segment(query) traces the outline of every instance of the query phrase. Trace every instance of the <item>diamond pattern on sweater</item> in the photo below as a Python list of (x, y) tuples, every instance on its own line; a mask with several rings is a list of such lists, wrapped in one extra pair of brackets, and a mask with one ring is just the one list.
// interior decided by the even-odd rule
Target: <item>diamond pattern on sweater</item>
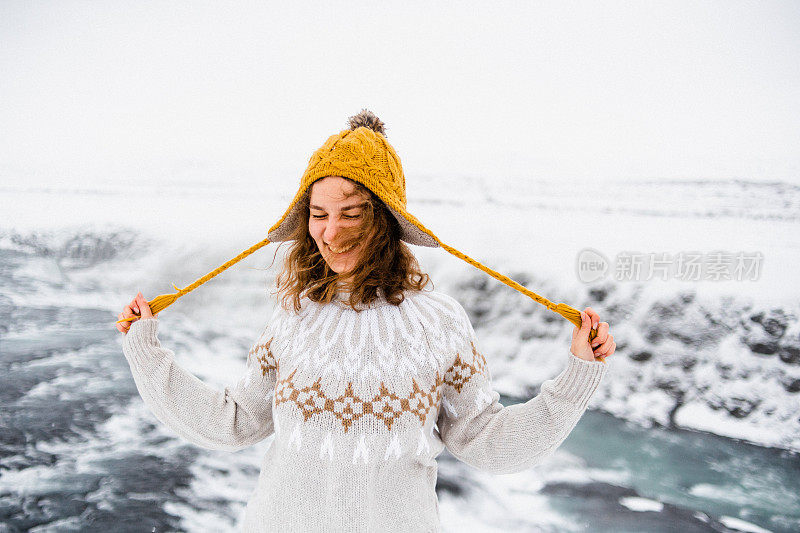
[(473, 361), (478, 372), (479, 373), (487, 377), (486, 364), (485, 358), (482, 354), (477, 351), (473, 342), (470, 342), (473, 355)]
[(484, 356), (477, 351), (473, 343), (471, 343), (473, 358), (473, 363), (468, 363), (462, 359), (459, 353), (457, 354), (454, 362), (445, 374), (444, 383), (451, 385), (459, 394), (464, 385), (476, 374), (480, 374), (487, 377), (486, 368), (486, 362)]
[[(352, 381), (348, 382), (343, 394), (336, 398), (329, 397), (322, 388), (322, 377), (318, 378), (313, 384), (305, 386), (297, 385), (294, 380), (297, 369), (285, 378), (278, 380), (275, 387), (275, 406), (287, 403), (297, 406), (303, 414), (304, 421), (324, 412), (329, 412), (337, 418), (347, 432), (353, 424), (364, 416), (371, 415), (383, 422), (390, 432), (394, 422), (404, 413), (409, 413), (418, 418), (423, 426), (430, 412), (437, 408), (442, 398), (441, 384), (450, 384), (459, 394), (463, 387), (474, 375), (479, 374), (487, 377), (486, 362), (484, 356), (478, 352), (471, 342), (472, 362), (466, 362), (459, 353), (443, 378), (436, 372), (435, 383), (427, 390), (420, 387), (416, 380), (412, 378), (412, 391), (407, 397), (398, 396), (381, 381), (379, 393), (371, 399), (363, 399), (354, 393)], [(271, 340), (255, 348), (264, 373), (279, 367), (270, 349)]]
[(269, 371), (278, 369), (278, 365), (270, 348), (274, 338), (270, 338), (267, 342), (254, 345), (250, 350), (249, 355), (254, 356), (259, 363), (262, 371), (262, 375), (266, 376)]
[(443, 382), (439, 374), (436, 374), (436, 382), (426, 391), (412, 377), (412, 392), (406, 397), (402, 397), (389, 390), (385, 383), (381, 382), (380, 392), (371, 399), (362, 399), (353, 392), (352, 382), (348, 382), (344, 394), (332, 399), (322, 390), (320, 377), (310, 386), (300, 387), (294, 383), (295, 369), (290, 375), (278, 381), (275, 388), (275, 407), (284, 403), (293, 404), (300, 409), (306, 421), (316, 414), (327, 412), (331, 413), (341, 422), (345, 431), (349, 430), (353, 423), (365, 416), (371, 415), (383, 422), (390, 431), (394, 422), (404, 413), (409, 413), (417, 417), (423, 425), (431, 411), (438, 405), (441, 398), (440, 386)]
[[(432, 387), (430, 393), (421, 389), (412, 377), (412, 394), (406, 399), (401, 400), (401, 405), (404, 411), (406, 410), (416, 415), (424, 426), (428, 412), (432, 409), (434, 405), (438, 405), (441, 393), (438, 386), (442, 382), (437, 371), (436, 384)], [(436, 397), (433, 396), (434, 389), (436, 392)]]

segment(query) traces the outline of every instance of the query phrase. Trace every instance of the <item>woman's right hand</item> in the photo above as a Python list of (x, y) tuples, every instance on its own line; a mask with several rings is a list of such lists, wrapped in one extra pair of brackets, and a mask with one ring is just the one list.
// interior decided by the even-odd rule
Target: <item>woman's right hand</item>
[(124, 309), (118, 316), (118, 319), (122, 319), (132, 317), (136, 317), (132, 320), (127, 322), (121, 322), (116, 324), (118, 330), (126, 335), (132, 323), (142, 318), (154, 318), (154, 316), (146, 300), (140, 291), (135, 298)]

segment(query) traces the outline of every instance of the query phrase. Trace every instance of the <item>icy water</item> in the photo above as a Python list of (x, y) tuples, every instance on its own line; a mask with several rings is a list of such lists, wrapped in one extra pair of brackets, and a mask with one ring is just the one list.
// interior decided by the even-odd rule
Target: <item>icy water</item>
[[(659, 428), (643, 430), (604, 413), (590, 412), (563, 445), (563, 449), (580, 457), (590, 470), (615, 471), (620, 474), (620, 483), (595, 482), (579, 485), (556, 483), (546, 485), (542, 491), (559, 498), (551, 504), (594, 531), (698, 531), (721, 530), (720, 517), (739, 516), (774, 531), (798, 531), (800, 523), (800, 455), (792, 452), (760, 447), (707, 433)], [(623, 512), (625, 507), (637, 508), (637, 497), (663, 503), (663, 509), (653, 509), (645, 502), (639, 502), (646, 512)]]
[[(620, 340), (616, 357), (582, 420), (560, 449), (542, 464), (519, 474), (495, 476), (472, 469), (445, 453), (440, 456), (438, 492), (443, 531), (509, 532), (800, 531), (800, 311), (794, 267), (800, 259), (800, 187), (785, 184), (639, 183), (604, 192), (605, 227), (618, 249), (659, 250), (646, 247), (651, 240), (668, 249), (722, 249), (764, 252), (766, 269), (759, 285), (735, 284), (733, 293), (694, 290), (700, 285), (625, 284), (608, 279), (574, 289), (574, 271), (557, 278), (539, 274), (552, 264), (574, 265), (575, 252), (587, 243), (573, 238), (561, 220), (577, 220), (588, 199), (555, 183), (550, 189), (539, 183), (513, 197), (487, 182), (464, 188), (463, 202), (420, 201), (414, 210), (443, 236), (469, 230), (473, 250), (486, 250), (485, 261), (558, 302), (599, 307)], [(32, 191), (20, 188), (0, 191), (0, 351), (0, 531), (234, 531), (257, 480), (260, 460), (271, 440), (235, 453), (206, 451), (181, 441), (147, 412), (135, 388), (113, 322), (122, 305), (139, 290), (151, 298), (170, 289), (168, 282), (188, 283), (261, 238), (262, 211), (281, 213), (283, 197), (265, 207), (243, 191), (215, 189), (185, 197), (181, 189), (144, 192), (141, 202), (127, 191)], [(515, 292), (455, 261), (415, 248), (439, 289), (457, 298), (467, 309), (505, 404), (523, 401), (563, 367), (571, 326)], [(162, 314), (159, 338), (182, 365), (213, 386), (232, 384), (243, 370), (247, 351), (274, 304), (266, 294), (276, 270), (271, 253), (254, 254)], [(537, 243), (516, 264), (497, 253), (522, 239)], [(478, 217), (462, 217), (475, 208), (508, 232), (502, 243)], [(532, 211), (539, 226), (533, 238), (516, 219), (528, 220)], [(128, 210), (133, 203), (151, 209), (138, 223)], [(205, 224), (191, 215), (199, 211), (230, 226)], [(77, 220), (92, 212), (93, 226), (76, 230)], [(739, 296), (748, 289), (766, 296), (759, 302)], [(120, 228), (109, 220), (133, 220)]]

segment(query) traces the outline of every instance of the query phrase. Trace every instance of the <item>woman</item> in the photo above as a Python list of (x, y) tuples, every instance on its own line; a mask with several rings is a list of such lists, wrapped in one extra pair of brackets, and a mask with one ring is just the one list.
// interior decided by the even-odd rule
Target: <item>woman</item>
[[(599, 359), (613, 354), (616, 346), (608, 327), (590, 307), (581, 313), (581, 328), (575, 326), (564, 372), (543, 384), (539, 395), (524, 403), (503, 408), (491, 385), (490, 374), (465, 310), (451, 297), (426, 288), (428, 281), (405, 242), (430, 246), (437, 244), (405, 210), (405, 184), (399, 160), (385, 138), (382, 122), (366, 110), (350, 119), (351, 129), (335, 134), (313, 155), (295, 200), (279, 223), (270, 231), (270, 239), (293, 241), (278, 283), (281, 303), (249, 352), (245, 374), (235, 386), (217, 392), (174, 363), (172, 351), (162, 348), (157, 337), (158, 321), (140, 292), (120, 315), (120, 319), (136, 316), (131, 324), (117, 324), (124, 335), (124, 352), (143, 400), (158, 418), (187, 440), (205, 448), (234, 450), (251, 445), (274, 433), (274, 439), (264, 458), (258, 484), (248, 504), (243, 525), (246, 531), (439, 531), (438, 504), (435, 489), (438, 454), (445, 448), (464, 462), (490, 472), (509, 473), (527, 469), (555, 450), (578, 422), (607, 368)], [(591, 324), (598, 330), (593, 342), (588, 341)]]

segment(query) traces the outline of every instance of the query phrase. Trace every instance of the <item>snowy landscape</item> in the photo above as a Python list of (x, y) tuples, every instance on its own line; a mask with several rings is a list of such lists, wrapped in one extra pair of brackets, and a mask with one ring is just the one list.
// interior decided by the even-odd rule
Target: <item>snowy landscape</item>
[[(290, 203), (312, 152), (364, 107), (379, 116), (404, 168), (409, 211), (442, 241), (554, 302), (595, 309), (610, 326), (618, 347), (584, 417), (558, 450), (541, 464), (514, 475), (490, 475), (461, 463), (446, 451), (439, 456), (437, 493), (444, 532), (800, 532), (800, 98), (800, 3), (787, 1), (739, 2), (421, 2), (367, 4), (243, 2), (64, 2), (0, 2), (0, 532), (236, 532), (272, 438), (235, 453), (205, 451), (180, 439), (147, 411), (135, 387), (114, 321), (139, 290), (149, 299), (187, 285), (265, 238)], [(496, 389), (505, 405), (527, 401), (566, 365), (573, 324), (446, 252), (414, 246), (413, 251), (438, 290), (457, 298), (469, 314)], [(184, 367), (215, 388), (235, 384), (244, 370), (247, 354), (275, 306), (274, 282), (287, 247), (272, 243), (178, 300), (159, 315), (159, 339)]]
[[(568, 189), (553, 183), (493, 185), (464, 179), (460, 198), (447, 198), (456, 178), (415, 183), (408, 208), (443, 240), (554, 301), (595, 308), (610, 325), (619, 345), (606, 378), (590, 403), (590, 410), (556, 456), (528, 472), (507, 476), (485, 475), (444, 455), (441, 460), (439, 493), (444, 530), (621, 531), (670, 530), (679, 522), (689, 531), (790, 531), (799, 527), (800, 409), (800, 305), (791, 267), (799, 259), (800, 187), (784, 184), (720, 183), (636, 183)], [(8, 532), (38, 525), (40, 531), (99, 529), (127, 515), (134, 531), (142, 511), (157, 530), (234, 530), (254, 483), (265, 443), (235, 454), (204, 451), (184, 443), (148, 414), (134, 388), (113, 322), (118, 311), (139, 289), (149, 298), (187, 284), (262, 239), (290, 199), (262, 191), (229, 187), (149, 187), (131, 185), (80, 190), (3, 187), (0, 208), (14, 223), (0, 227), (3, 382), (2, 500)], [(439, 249), (412, 247), (437, 289), (452, 295), (468, 310), (492, 373), (494, 386), (508, 404), (526, 400), (564, 367), (572, 326), (566, 320)], [(275, 304), (273, 287), (283, 251), (271, 243), (161, 313), (161, 338), (184, 366), (217, 388), (234, 382), (243, 370), (247, 351)], [(621, 251), (678, 253), (687, 250), (763, 253), (756, 280), (620, 279), (614, 271), (591, 283), (581, 282), (576, 262), (581, 250), (590, 246), (612, 261)], [(605, 207), (599, 216), (583, 207), (600, 199)], [(598, 229), (582, 235), (573, 229), (590, 223)], [(632, 208), (644, 202), (652, 206), (643, 213)]]

